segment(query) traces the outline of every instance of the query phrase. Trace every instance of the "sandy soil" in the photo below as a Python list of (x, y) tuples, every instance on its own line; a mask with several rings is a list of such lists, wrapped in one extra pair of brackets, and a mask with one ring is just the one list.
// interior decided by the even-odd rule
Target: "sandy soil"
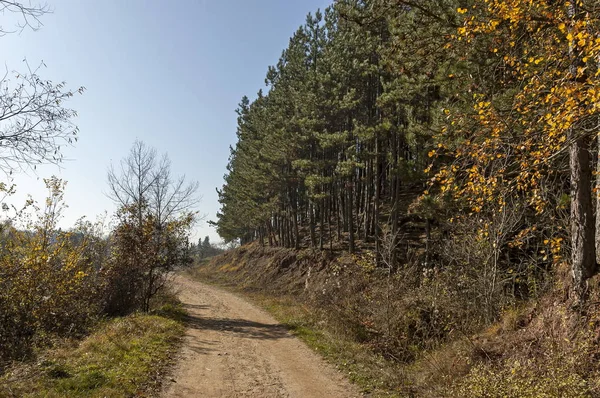
[(189, 314), (189, 323), (180, 357), (171, 377), (165, 382), (163, 397), (235, 397), (346, 398), (361, 396), (356, 389), (337, 371), (275, 321), (271, 316), (241, 298), (220, 289), (178, 275), (174, 282), (180, 298)]

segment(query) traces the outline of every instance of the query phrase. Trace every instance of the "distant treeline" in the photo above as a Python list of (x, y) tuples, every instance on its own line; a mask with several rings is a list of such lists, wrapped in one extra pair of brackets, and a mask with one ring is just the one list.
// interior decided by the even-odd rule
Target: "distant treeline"
[(197, 244), (190, 244), (190, 253), (200, 260), (210, 258), (223, 253), (226, 249), (217, 245), (213, 245), (210, 241), (209, 237), (206, 235), (204, 239), (200, 238)]

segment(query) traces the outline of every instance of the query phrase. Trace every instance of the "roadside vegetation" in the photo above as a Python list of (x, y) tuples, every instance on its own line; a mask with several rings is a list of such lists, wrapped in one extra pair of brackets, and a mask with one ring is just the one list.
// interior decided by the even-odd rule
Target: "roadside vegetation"
[[(485, 308), (469, 308), (469, 296), (458, 296), (452, 288), (434, 287), (426, 290), (404, 275), (391, 278), (360, 258), (343, 254), (333, 255), (311, 251), (261, 247), (255, 243), (228, 252), (197, 265), (190, 272), (193, 277), (243, 293), (270, 312), (291, 331), (322, 355), (365, 392), (374, 397), (575, 397), (595, 397), (598, 391), (597, 377), (600, 371), (593, 360), (597, 354), (597, 317), (593, 302), (576, 312), (564, 298), (567, 291), (560, 281), (568, 281), (568, 274), (564, 275), (538, 299), (505, 308), (496, 321), (481, 326), (471, 323), (474, 315), (484, 316)], [(436, 313), (426, 312), (435, 304), (439, 305), (439, 319), (430, 319)], [(591, 296), (596, 297), (600, 291), (594, 288)]]
[[(188, 243), (190, 228), (198, 217), (195, 211), (197, 184), (172, 176), (169, 159), (140, 141), (135, 142), (130, 153), (118, 166), (108, 168), (108, 187), (118, 209), (112, 217), (94, 222), (82, 218), (69, 228), (62, 226), (61, 219), (67, 205), (64, 199), (67, 182), (55, 177), (43, 179), (49, 194), (42, 202), (31, 197), (18, 206), (13, 197), (18, 188), (12, 178), (19, 172), (36, 170), (38, 164), (60, 164), (63, 159), (61, 148), (76, 143), (79, 132), (74, 122), (77, 112), (67, 107), (69, 98), (84, 92), (84, 87), (70, 91), (64, 82), (56, 84), (39, 76), (40, 68), (32, 68), (25, 60), (24, 71), (9, 71), (0, 81), (0, 172), (4, 177), (0, 187), (0, 395), (11, 397), (33, 396), (62, 397), (128, 397), (156, 388), (160, 380), (157, 376), (168, 361), (182, 334), (182, 309), (166, 288), (170, 273), (176, 268), (190, 264), (193, 258)], [(40, 28), (43, 16), (52, 10), (45, 5), (0, 0), (0, 8), (16, 25), (15, 30)], [(12, 33), (11, 27), (2, 25), (1, 35)]]
[(311, 305), (301, 296), (272, 291), (262, 285), (253, 283), (253, 278), (248, 274), (245, 284), (237, 284), (238, 278), (232, 276), (237, 274), (238, 269), (227, 267), (223, 268), (214, 266), (220, 263), (218, 257), (214, 263), (204, 262), (188, 271), (190, 276), (206, 283), (214, 284), (245, 296), (270, 313), (292, 333), (321, 355), (351, 381), (359, 386), (363, 392), (368, 393), (373, 397), (400, 397), (398, 387), (403, 384), (404, 376), (400, 365), (375, 352), (369, 347), (348, 336), (344, 333), (340, 334), (323, 320), (321, 312)]
[(55, 347), (40, 354), (34, 362), (29, 362), (13, 368), (0, 378), (0, 396), (14, 397), (124, 397), (150, 395), (160, 387), (166, 366), (171, 362), (183, 332), (183, 326), (180, 322), (160, 316), (140, 313), (124, 317), (110, 319), (100, 323), (91, 334), (80, 340), (64, 342)]
[[(172, 175), (169, 159), (140, 141), (135, 142), (128, 157), (108, 169), (108, 191), (118, 208), (111, 228), (84, 220), (66, 231), (59, 227), (66, 183), (54, 177), (45, 180), (49, 195), (45, 201), (28, 200), (20, 207), (6, 204), (15, 191), (10, 175), (46, 163), (61, 163), (61, 147), (77, 140), (76, 112), (66, 107), (69, 98), (86, 90), (42, 79), (37, 68), (24, 65), (25, 73), (9, 72), (0, 82), (0, 170), (7, 178), (0, 185), (0, 371), (12, 395), (113, 394), (117, 384), (126, 396), (152, 383), (150, 362), (163, 363), (182, 328), (177, 322), (152, 314), (173, 270), (192, 263), (194, 253), (204, 263), (198, 272), (252, 292), (289, 327), (343, 370), (369, 394), (432, 397), (600, 397), (599, 339), (600, 265), (600, 118), (600, 3), (596, 0), (335, 0), (328, 9), (310, 14), (290, 40), (279, 61), (266, 72), (266, 90), (240, 100), (236, 146), (232, 147), (223, 187), (218, 191), (221, 208), (213, 224), (225, 242), (244, 246), (218, 255), (207, 238), (191, 249), (188, 241), (198, 185)], [(16, 26), (35, 29), (48, 8), (0, 0), (0, 9), (22, 19)], [(39, 375), (28, 388), (18, 375)], [(175, 303), (156, 314), (178, 314)], [(99, 345), (123, 361), (108, 361)]]
[(518, 0), (368, 1), (337, 0), (323, 11), (315, 11), (293, 34), (277, 63), (266, 70), (267, 89), (241, 101), (238, 110), (237, 146), (233, 147), (219, 198), (222, 207), (214, 224), (224, 240), (244, 243), (244, 247), (216, 258), (207, 267), (261, 293), (294, 298), (315, 314), (319, 330), (324, 327), (331, 335), (358, 343), (402, 368), (401, 394), (408, 396), (519, 397), (599, 396), (596, 341), (600, 331), (596, 316), (599, 291), (600, 229), (598, 120), (600, 36), (600, 4), (597, 0), (541, 1)]
[[(125, 173), (120, 183), (148, 184), (140, 197), (127, 197), (120, 191), (122, 203), (116, 215), (114, 229), (106, 231), (103, 224), (80, 220), (73, 229), (65, 231), (57, 226), (65, 205), (63, 196), (66, 183), (56, 178), (47, 179), (48, 196), (41, 207), (33, 199), (20, 210), (5, 208), (6, 221), (0, 224), (0, 381), (2, 393), (8, 396), (131, 396), (152, 386), (176, 346), (183, 329), (182, 309), (166, 289), (169, 276), (174, 269), (191, 263), (193, 257), (186, 240), (195, 214), (187, 210), (193, 201), (194, 185), (182, 192), (182, 179), (173, 187), (167, 163), (156, 163), (155, 151), (138, 142), (134, 145), (130, 159), (143, 159), (148, 171), (146, 176), (137, 175), (134, 182)], [(152, 193), (176, 196), (177, 206), (166, 200), (158, 202)], [(8, 196), (13, 188), (4, 188)]]

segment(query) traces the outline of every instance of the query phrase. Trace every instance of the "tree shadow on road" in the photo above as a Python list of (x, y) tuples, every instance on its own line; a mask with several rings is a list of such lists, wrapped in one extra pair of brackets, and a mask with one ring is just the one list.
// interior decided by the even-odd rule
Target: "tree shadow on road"
[(187, 345), (189, 349), (199, 354), (209, 354), (217, 351), (216, 346), (218, 346), (217, 342), (210, 341), (206, 340), (202, 340), (194, 338), (193, 340), (189, 341)]
[(241, 337), (255, 339), (276, 339), (291, 338), (292, 336), (288, 333), (288, 329), (282, 325), (272, 324), (267, 324), (240, 319), (222, 318), (200, 317), (192, 315), (188, 315), (183, 319), (188, 327), (200, 330), (210, 330), (236, 334)]
[(200, 304), (202, 305), (196, 304), (188, 304), (184, 303), (183, 305), (182, 303), (182, 307), (186, 309), (199, 309), (201, 310), (208, 309), (211, 307), (208, 305)]

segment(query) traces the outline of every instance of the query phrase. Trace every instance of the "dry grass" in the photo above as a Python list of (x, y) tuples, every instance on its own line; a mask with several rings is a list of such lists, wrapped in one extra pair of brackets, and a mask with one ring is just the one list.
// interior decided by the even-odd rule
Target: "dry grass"
[[(596, 306), (600, 301), (600, 275), (590, 282), (589, 308), (573, 308), (565, 291), (563, 278), (555, 277), (555, 287), (546, 290), (541, 297), (505, 304), (497, 321), (491, 324), (481, 321), (477, 304), (454, 288), (462, 276), (443, 272), (429, 276), (421, 281), (410, 281), (411, 274), (398, 274), (402, 278), (383, 279), (367, 269), (364, 273), (343, 256), (325, 260), (310, 251), (295, 252), (250, 246), (227, 254), (191, 272), (196, 277), (243, 293), (271, 312), (276, 318), (337, 367), (370, 396), (425, 397), (529, 397), (600, 397), (600, 368), (597, 364), (600, 357), (600, 316)], [(393, 301), (387, 302), (385, 292), (391, 288)], [(463, 291), (470, 292), (471, 286), (463, 280)]]
[(77, 397), (117, 397), (146, 396), (159, 385), (162, 371), (174, 352), (183, 333), (183, 327), (180, 322), (157, 315), (133, 315), (126, 317), (107, 321), (92, 334), (80, 342), (65, 343), (62, 347), (53, 349), (40, 356), (35, 363), (17, 365), (0, 379), (0, 397), (46, 397), (50, 398)]
[(357, 342), (345, 337), (343, 333), (336, 333), (317, 313), (314, 309), (289, 296), (266, 294), (251, 286), (232, 283), (231, 279), (222, 273), (216, 273), (200, 267), (189, 271), (190, 275), (206, 283), (214, 284), (243, 295), (259, 306), (265, 309), (293, 333), (337, 368), (351, 381), (360, 387), (363, 392), (372, 398), (383, 397), (404, 397), (406, 390), (406, 378), (404, 374), (403, 366), (376, 353), (368, 346)]

